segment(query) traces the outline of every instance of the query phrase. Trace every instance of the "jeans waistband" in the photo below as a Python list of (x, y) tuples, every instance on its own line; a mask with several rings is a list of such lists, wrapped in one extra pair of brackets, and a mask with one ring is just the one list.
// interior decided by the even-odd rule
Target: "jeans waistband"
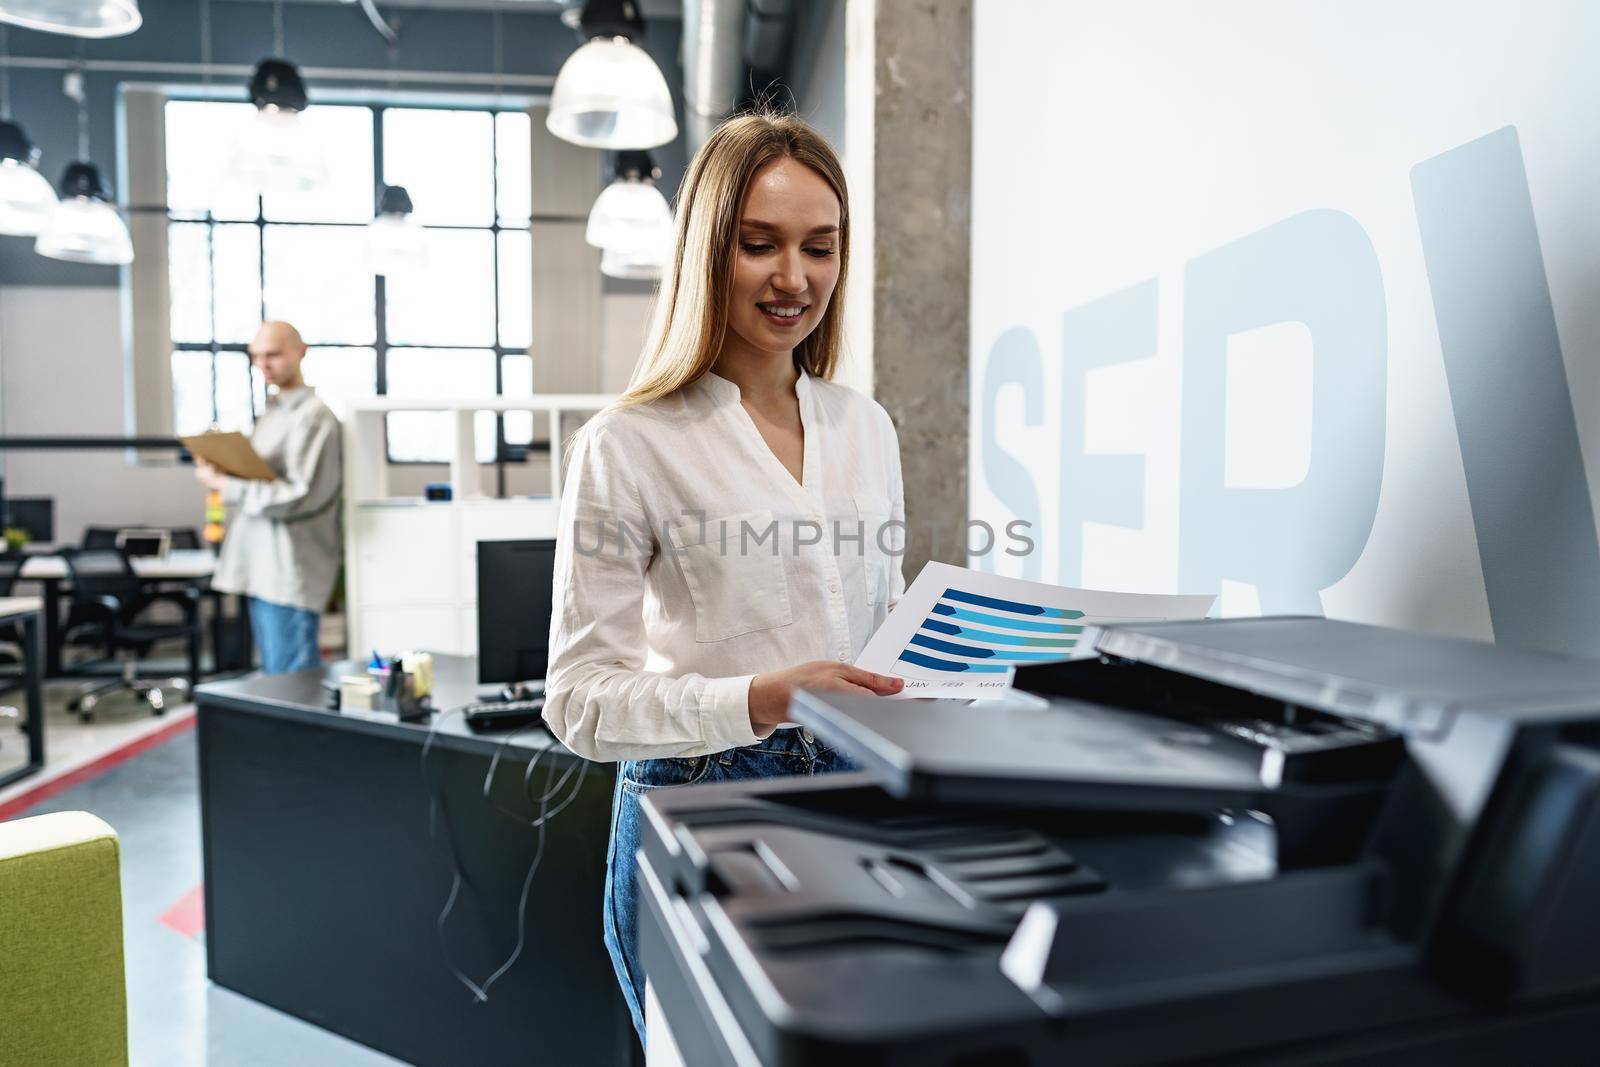
[(808, 729), (797, 727), (779, 728), (774, 733), (750, 746), (746, 746), (745, 751), (760, 752), (776, 755), (813, 756), (820, 751), (827, 751), (831, 748)]

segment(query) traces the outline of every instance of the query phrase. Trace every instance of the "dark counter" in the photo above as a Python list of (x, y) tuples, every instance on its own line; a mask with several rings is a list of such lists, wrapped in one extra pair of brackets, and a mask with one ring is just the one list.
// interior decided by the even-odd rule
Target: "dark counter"
[[(400, 723), (393, 715), (330, 711), (321, 679), (362, 670), (347, 662), (319, 670), (206, 684), (197, 691), (209, 976), (222, 986), (416, 1064), (623, 1064), (634, 1062), (636, 1043), (601, 937), (601, 912), (614, 766), (581, 762), (539, 726), (508, 735), (476, 735), (446, 709), (430, 723)], [(436, 705), (450, 710), (474, 699), (477, 666), (469, 657), (436, 656)], [(450, 968), (480, 985), (514, 951), (521, 915), (523, 951), (480, 1001)], [(541, 829), (535, 828), (542, 793), (573, 800)], [(461, 879), (448, 915), (441, 920), (460, 863)]]

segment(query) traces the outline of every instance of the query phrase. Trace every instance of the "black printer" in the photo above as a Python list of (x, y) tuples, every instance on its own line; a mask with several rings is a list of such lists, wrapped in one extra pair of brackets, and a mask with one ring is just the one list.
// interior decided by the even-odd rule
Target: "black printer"
[(800, 694), (790, 716), (857, 760), (860, 772), (652, 791), (639, 858), (641, 954), (676, 1044), (691, 1067), (885, 1064), (948, 1067), (1195, 1062), (1290, 1063), (1600, 1063), (1600, 663), (1308, 617), (1108, 626), (1092, 634), (1096, 657), (1020, 669), (1012, 699), (984, 704)]

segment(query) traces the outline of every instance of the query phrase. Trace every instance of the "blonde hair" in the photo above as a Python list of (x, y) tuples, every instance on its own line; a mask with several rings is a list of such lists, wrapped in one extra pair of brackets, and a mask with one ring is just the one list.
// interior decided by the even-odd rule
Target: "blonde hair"
[(795, 366), (816, 377), (831, 378), (841, 356), (843, 301), (849, 254), (849, 217), (846, 184), (842, 166), (829, 143), (798, 116), (760, 110), (729, 119), (716, 128), (696, 153), (677, 196), (673, 261), (658, 291), (649, 334), (627, 391), (615, 402), (618, 407), (647, 403), (669, 395), (701, 378), (719, 358), (728, 321), (735, 249), (744, 194), (754, 173), (779, 158), (790, 158), (818, 173), (830, 186), (841, 206), (838, 240), (839, 274), (829, 305), (817, 327), (795, 347)]

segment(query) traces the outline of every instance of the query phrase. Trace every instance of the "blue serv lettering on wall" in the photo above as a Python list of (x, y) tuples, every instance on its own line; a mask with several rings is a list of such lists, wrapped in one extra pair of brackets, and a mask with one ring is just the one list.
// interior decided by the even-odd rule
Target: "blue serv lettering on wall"
[[(1363, 226), (1346, 212), (1316, 209), (1294, 215), (1191, 259), (1184, 270), (1178, 586), (1189, 591), (1215, 591), (1223, 579), (1252, 583), (1265, 612), (1321, 613), (1319, 594), (1351, 571), (1373, 530), (1385, 458), (1388, 317), (1379, 258)], [(1507, 127), (1415, 165), (1411, 182), (1495, 638), (1500, 642), (1600, 656), (1600, 545), (1520, 147), (1514, 127)], [(1064, 584), (1082, 582), (1084, 522), (1141, 526), (1144, 473), (1142, 457), (1089, 455), (1084, 446), (1086, 375), (1095, 368), (1156, 354), (1158, 283), (1153, 279), (1068, 310), (1062, 320), (1059, 575)], [(1302, 323), (1312, 340), (1311, 455), (1305, 478), (1286, 488), (1229, 488), (1224, 479), (1228, 337), (1280, 323)], [(983, 378), (981, 460), (990, 491), (1015, 516), (1037, 522), (1041, 498), (1024, 459), (1005, 452), (998, 441), (997, 396), (1007, 384), (1023, 385), (1026, 425), (1042, 425), (1043, 359), (1031, 330), (1007, 330), (992, 347)], [(1038, 578), (1039, 561), (1029, 557), (1024, 576)]]
[(1516, 128), (1509, 126), (1416, 165), (1410, 177), (1494, 630), (1497, 641), (1582, 654), (1600, 654), (1600, 549), (1564, 362)]
[[(997, 438), (994, 414), (1000, 389), (1011, 384), (1021, 385), (1025, 402), (1024, 423), (1030, 426), (1043, 425), (1043, 365), (1036, 339), (1029, 329), (1018, 327), (1006, 331), (995, 343), (990, 354), (985, 375), (983, 405), (985, 430), (981, 443), (981, 461), (989, 488), (1015, 518), (1030, 523), (1030, 529), (1039, 530), (1040, 505), (1038, 492), (1025, 464), (1001, 448)], [(1022, 557), (1023, 577), (1032, 580), (1042, 580), (1039, 553), (1032, 552)], [(995, 555), (988, 553), (980, 558), (980, 568), (993, 572)]]
[[(1254, 583), (1266, 613), (1320, 613), (1319, 592), (1345, 575), (1358, 559), (1371, 533), (1383, 473), (1387, 364), (1385, 299), (1379, 261), (1365, 230), (1347, 213), (1320, 209), (1296, 215), (1191, 260), (1185, 273), (1179, 584), (1184, 589), (1213, 590), (1226, 578)], [(1311, 461), (1302, 483), (1285, 489), (1225, 488), (1223, 476), (1227, 339), (1233, 334), (1286, 322), (1304, 323), (1312, 339)]]
[(1067, 312), (1063, 319), (1061, 395), (1061, 441), (1060, 574), (1064, 584), (1081, 584), (1083, 521), (1093, 521), (1128, 527), (1142, 527), (1145, 477), (1143, 456), (1088, 455), (1085, 451), (1086, 381), (1089, 371), (1107, 365), (1144, 359), (1156, 354), (1158, 286), (1152, 279)]

